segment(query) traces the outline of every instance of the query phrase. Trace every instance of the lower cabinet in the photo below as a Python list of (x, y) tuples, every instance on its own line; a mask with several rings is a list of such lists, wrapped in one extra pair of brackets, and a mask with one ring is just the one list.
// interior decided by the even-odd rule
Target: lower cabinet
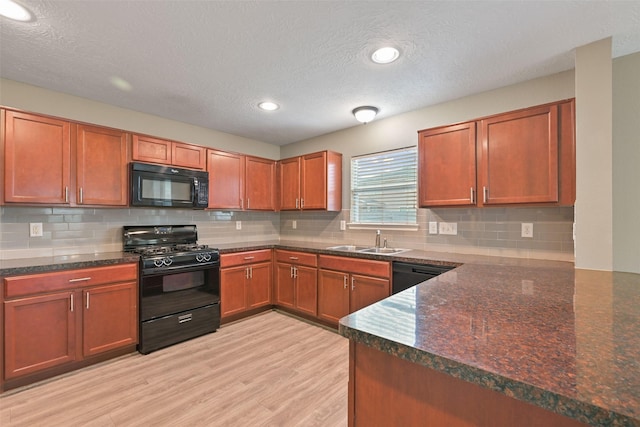
[(10, 380), (44, 372), (49, 369), (88, 360), (95, 356), (126, 348), (136, 346), (138, 335), (137, 325), (138, 265), (134, 263), (120, 265), (22, 276), (8, 277), (3, 280), (4, 338), (4, 353), (3, 380)]
[(385, 298), (389, 296), (391, 291), (390, 282), (390, 262), (384, 261), (366, 260), (324, 255), (320, 255), (318, 259), (319, 268), (318, 273), (318, 317), (333, 324), (337, 324), (340, 318)]
[(317, 316), (317, 255), (308, 253), (282, 250), (275, 250), (276, 271), (275, 280), (275, 293), (276, 305), (294, 310), (314, 317)]
[(272, 305), (272, 260), (271, 249), (227, 254), (221, 254), (220, 286), (221, 310), (221, 318), (224, 319), (254, 309)]

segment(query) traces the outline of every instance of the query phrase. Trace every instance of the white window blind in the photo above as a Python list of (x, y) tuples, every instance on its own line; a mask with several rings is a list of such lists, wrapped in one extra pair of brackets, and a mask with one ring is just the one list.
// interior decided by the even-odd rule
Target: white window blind
[(362, 224), (416, 224), (417, 189), (417, 150), (415, 146), (401, 149), (354, 157), (351, 160), (351, 223)]

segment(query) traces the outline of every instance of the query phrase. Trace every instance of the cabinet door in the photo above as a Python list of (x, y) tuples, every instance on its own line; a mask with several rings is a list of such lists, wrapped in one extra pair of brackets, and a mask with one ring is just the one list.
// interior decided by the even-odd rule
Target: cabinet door
[(137, 343), (137, 282), (130, 282), (102, 286), (84, 290), (82, 295), (83, 313), (83, 353), (85, 357)]
[(20, 203), (41, 203), (64, 204), (69, 203), (70, 167), (70, 122), (35, 115), (6, 111), (5, 128), (5, 201)]
[(481, 121), (480, 128), (480, 140), (482, 145), (480, 178), (482, 191), (478, 198), (484, 205), (522, 203), (558, 202), (558, 118), (557, 105), (549, 105), (492, 117)]
[(98, 127), (83, 125), (77, 125), (76, 138), (77, 154), (76, 152), (77, 184), (76, 203), (90, 205), (127, 206), (128, 202), (128, 182), (127, 161), (128, 155), (127, 134), (121, 131)]
[(133, 135), (132, 140), (132, 159), (135, 161), (157, 163), (170, 165), (172, 161), (172, 148), (171, 141), (140, 135)]
[(220, 269), (220, 281), (221, 317), (224, 317), (243, 312), (246, 308), (246, 289), (245, 282), (247, 279), (247, 269), (244, 265), (238, 267), (226, 268)]
[(172, 152), (171, 163), (176, 166), (186, 168), (204, 170), (206, 167), (206, 148), (194, 145), (176, 142), (172, 142)]
[(294, 158), (287, 159), (280, 161), (280, 210), (296, 210), (300, 208), (300, 160), (299, 156)]
[(309, 314), (313, 316), (317, 316), (318, 310), (318, 297), (317, 274), (317, 269), (315, 268), (300, 266), (296, 266), (295, 277), (296, 286), (295, 290), (296, 294), (296, 308), (300, 311)]
[(244, 165), (245, 159), (243, 155), (212, 150), (208, 150), (208, 164), (207, 169), (209, 173), (209, 208), (232, 209), (240, 210), (243, 209), (244, 190)]
[(295, 304), (294, 283), (294, 269), (293, 265), (284, 263), (277, 263), (276, 268), (276, 304), (283, 307), (294, 308)]
[(73, 292), (62, 292), (53, 294), (24, 298), (4, 302), (5, 325), (4, 330), (4, 358), (5, 378), (10, 379), (68, 363), (76, 360), (76, 347), (75, 338), (77, 309), (74, 305), (77, 298)]
[(272, 262), (267, 263), (253, 264), (247, 267), (249, 270), (249, 279), (247, 282), (247, 309), (250, 309), (265, 306), (271, 304), (272, 274)]
[(387, 279), (377, 278), (353, 274), (350, 279), (351, 283), (350, 312), (353, 312), (379, 301), (389, 296), (390, 294), (390, 281)]
[(275, 162), (271, 160), (247, 156), (245, 157), (245, 170), (246, 174), (245, 191), (246, 198), (245, 209), (258, 210), (275, 210), (275, 194), (274, 190), (275, 184)]
[(419, 132), (418, 157), (418, 168), (419, 206), (424, 207), (447, 206), (466, 206), (475, 204), (476, 196), (476, 122), (471, 122), (458, 125), (443, 127)]
[(320, 152), (303, 156), (302, 160), (301, 187), (302, 185), (301, 198), (301, 209), (327, 209), (327, 152)]
[(339, 319), (349, 314), (349, 278), (347, 273), (321, 269), (318, 273), (318, 317), (336, 324), (338, 323)]

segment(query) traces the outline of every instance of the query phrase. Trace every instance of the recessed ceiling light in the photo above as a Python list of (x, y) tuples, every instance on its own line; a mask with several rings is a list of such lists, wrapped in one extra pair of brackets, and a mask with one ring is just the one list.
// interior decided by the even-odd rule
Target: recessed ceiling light
[(399, 56), (399, 51), (392, 47), (384, 47), (377, 50), (372, 54), (371, 59), (375, 62), (381, 64), (387, 64), (392, 62), (396, 60)]
[(117, 76), (112, 76), (110, 79), (111, 84), (120, 90), (128, 92), (132, 90), (132, 86), (129, 82), (122, 78)]
[(275, 103), (267, 101), (266, 101), (258, 104), (258, 107), (264, 110), (269, 111), (273, 111), (278, 109), (279, 107), (279, 105)]
[(4, 16), (10, 19), (25, 22), (30, 21), (32, 17), (30, 12), (25, 8), (19, 4), (11, 0), (0, 0), (0, 15)]

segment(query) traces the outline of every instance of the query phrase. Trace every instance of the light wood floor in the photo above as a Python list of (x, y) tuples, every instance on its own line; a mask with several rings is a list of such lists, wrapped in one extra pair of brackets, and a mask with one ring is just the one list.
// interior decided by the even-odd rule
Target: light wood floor
[(0, 396), (0, 426), (297, 426), (347, 426), (348, 340), (333, 332), (276, 312), (268, 312), (224, 327), (215, 333), (146, 355), (132, 354), (22, 389), (7, 392)]

